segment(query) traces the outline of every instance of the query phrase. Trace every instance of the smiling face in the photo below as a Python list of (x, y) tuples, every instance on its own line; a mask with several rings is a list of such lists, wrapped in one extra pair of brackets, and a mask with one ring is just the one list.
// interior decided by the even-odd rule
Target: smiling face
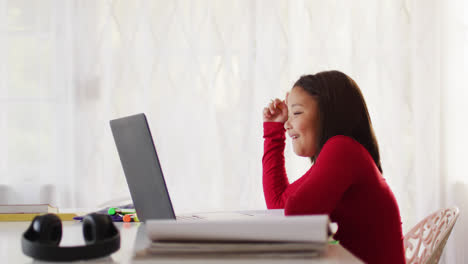
[(319, 113), (318, 100), (313, 96), (306, 92), (303, 88), (296, 86), (291, 91), (287, 99), (288, 111), (289, 119), (285, 122), (284, 126), (288, 134), (292, 139), (293, 149), (296, 154), (303, 157), (312, 157), (316, 155), (318, 142), (319, 120)]

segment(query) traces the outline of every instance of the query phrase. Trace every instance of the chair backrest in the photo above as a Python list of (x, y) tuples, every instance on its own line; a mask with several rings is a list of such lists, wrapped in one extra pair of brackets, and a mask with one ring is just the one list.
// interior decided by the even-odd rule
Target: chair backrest
[(419, 264), (438, 263), (443, 250), (455, 223), (459, 215), (459, 210), (456, 206), (451, 208), (441, 209), (433, 213), (414, 226), (404, 237), (404, 242), (406, 262), (413, 264)]

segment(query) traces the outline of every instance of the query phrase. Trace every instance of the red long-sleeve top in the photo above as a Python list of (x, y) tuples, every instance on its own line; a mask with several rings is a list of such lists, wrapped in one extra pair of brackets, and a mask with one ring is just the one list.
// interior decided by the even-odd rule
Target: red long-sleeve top
[(401, 219), (397, 203), (393, 194), (369, 153), (361, 144), (349, 137), (343, 136), (334, 136), (325, 143), (313, 166), (298, 180), (290, 184), (286, 175), (284, 155), (285, 143), (285, 131), (282, 123), (274, 122), (264, 122), (264, 131), (263, 180), (264, 193), (268, 209), (285, 209), (285, 215), (324, 214), (328, 214), (332, 222), (338, 223), (338, 229), (334, 237), (344, 247), (367, 263), (405, 263)]

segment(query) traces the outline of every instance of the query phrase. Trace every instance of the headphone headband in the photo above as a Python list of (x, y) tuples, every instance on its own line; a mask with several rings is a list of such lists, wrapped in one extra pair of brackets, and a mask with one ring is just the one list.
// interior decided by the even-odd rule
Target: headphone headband
[[(21, 241), (23, 253), (35, 259), (50, 261), (65, 261), (84, 260), (107, 256), (117, 251), (120, 247), (120, 235), (118, 230), (112, 222), (111, 218), (106, 215), (93, 214), (86, 216), (83, 220), (83, 233), (87, 224), (93, 233), (90, 238), (84, 233), (87, 245), (64, 247), (58, 246), (61, 236), (61, 222), (56, 215), (50, 214), (42, 216), (36, 217), (23, 235)], [(60, 233), (58, 239), (54, 237), (52, 225), (58, 225), (60, 229), (55, 231)]]

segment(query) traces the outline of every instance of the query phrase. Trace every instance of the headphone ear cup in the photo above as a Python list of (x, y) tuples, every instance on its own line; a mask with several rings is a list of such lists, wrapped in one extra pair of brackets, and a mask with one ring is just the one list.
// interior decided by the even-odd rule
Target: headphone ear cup
[(48, 214), (44, 215), (36, 216), (33, 221), (30, 228), (31, 231), (30, 236), (32, 236), (33, 240), (43, 244), (52, 245), (57, 245), (60, 243), (62, 235), (62, 224), (58, 216), (54, 214)]
[(83, 234), (85, 241), (87, 245), (97, 243), (104, 240), (109, 238), (116, 234), (118, 231), (109, 215), (99, 214), (93, 213), (86, 216), (83, 220)]

